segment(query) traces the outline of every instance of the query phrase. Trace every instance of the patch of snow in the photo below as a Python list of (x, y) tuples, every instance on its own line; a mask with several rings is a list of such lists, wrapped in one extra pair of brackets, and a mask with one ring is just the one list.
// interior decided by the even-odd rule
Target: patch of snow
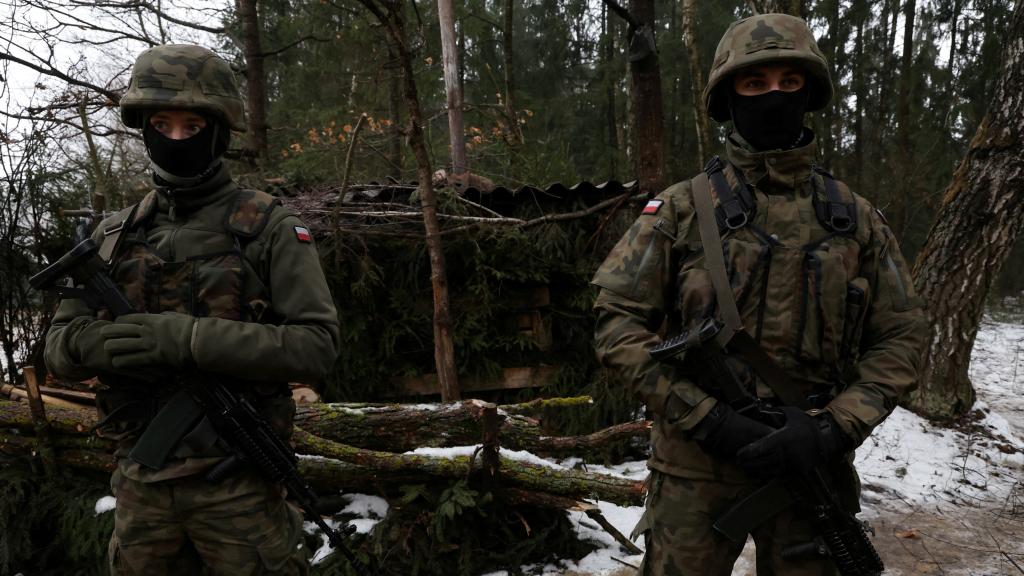
[[(349, 501), (348, 505), (337, 514), (342, 515), (352, 515), (357, 517), (346, 521), (332, 518), (325, 518), (325, 522), (334, 530), (349, 524), (355, 527), (357, 534), (369, 534), (372, 530), (387, 514), (389, 506), (386, 500), (377, 496), (353, 493), (343, 495)], [(303, 525), (304, 531), (309, 534), (320, 534), (321, 544), (314, 554), (310, 564), (316, 565), (321, 562), (334, 552), (326, 535), (322, 533), (317, 525), (310, 521), (305, 521)]]
[(351, 502), (339, 513), (344, 514), (350, 514), (369, 519), (383, 519), (386, 515), (389, 509), (387, 501), (380, 497), (376, 496), (350, 493), (345, 495)]
[[(435, 448), (436, 447), (422, 447), (404, 453), (411, 455), (421, 455), (451, 459), (460, 456), (471, 457), (479, 447), (479, 444), (475, 446), (466, 446)], [(526, 451), (509, 450), (503, 448), (498, 452), (501, 457), (555, 469), (564, 469), (565, 467), (552, 461), (544, 459)]]
[(113, 496), (104, 496), (95, 503), (95, 514), (98, 515), (114, 510), (116, 506), (116, 498)]

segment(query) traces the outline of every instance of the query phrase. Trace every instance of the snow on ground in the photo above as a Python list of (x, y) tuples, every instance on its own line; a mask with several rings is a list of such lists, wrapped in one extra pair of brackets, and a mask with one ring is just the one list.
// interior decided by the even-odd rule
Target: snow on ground
[[(346, 523), (355, 526), (357, 534), (368, 534), (386, 515), (389, 509), (387, 501), (377, 496), (350, 493), (343, 496), (350, 501), (348, 505), (335, 515), (336, 518), (326, 519), (327, 524), (332, 528), (343, 528)], [(327, 536), (321, 533), (321, 546), (314, 554), (311, 560), (311, 564), (315, 565), (320, 563), (335, 551), (329, 545)], [(305, 520), (303, 527), (306, 533), (311, 534), (319, 532), (319, 528), (312, 522)]]

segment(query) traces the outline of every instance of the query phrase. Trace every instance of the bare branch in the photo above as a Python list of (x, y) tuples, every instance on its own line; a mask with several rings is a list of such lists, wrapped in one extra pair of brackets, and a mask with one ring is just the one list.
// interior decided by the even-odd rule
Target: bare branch
[(64, 81), (69, 84), (90, 89), (107, 97), (115, 104), (120, 101), (120, 94), (87, 81), (75, 78), (64, 72), (53, 67), (33, 63), (5, 52), (0, 52), (0, 60), (13, 62), (29, 68), (47, 76), (57, 78)]

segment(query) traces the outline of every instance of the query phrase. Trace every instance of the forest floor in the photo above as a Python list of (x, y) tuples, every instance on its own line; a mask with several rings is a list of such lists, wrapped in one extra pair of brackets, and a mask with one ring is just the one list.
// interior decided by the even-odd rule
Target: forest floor
[[(1024, 321), (985, 317), (972, 356), (971, 376), (979, 397), (972, 413), (952, 427), (938, 427), (903, 409), (897, 409), (858, 450), (856, 463), (863, 483), (861, 518), (869, 521), (875, 532), (874, 542), (887, 566), (886, 576), (936, 575), (963, 576), (1024, 575)], [(580, 537), (601, 544), (601, 548), (580, 561), (532, 568), (528, 573), (573, 576), (633, 576), (637, 571), (622, 564), (640, 565), (641, 556), (630, 556), (582, 515), (573, 514)], [(628, 535), (641, 513), (640, 507), (624, 508), (601, 502), (602, 511), (619, 530)], [(605, 471), (639, 479), (646, 473), (642, 462), (631, 462), (607, 469), (590, 465), (590, 471)], [(754, 576), (754, 548), (750, 542), (736, 565), (732, 576)], [(507, 574), (499, 571), (488, 576)]]

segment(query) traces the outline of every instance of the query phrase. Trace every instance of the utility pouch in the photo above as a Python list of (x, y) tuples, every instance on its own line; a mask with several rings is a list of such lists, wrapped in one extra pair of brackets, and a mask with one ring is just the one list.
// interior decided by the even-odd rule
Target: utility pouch
[(845, 316), (840, 359), (844, 372), (855, 364), (860, 354), (860, 341), (870, 300), (870, 285), (867, 279), (863, 277), (857, 277), (848, 283), (846, 297)]

